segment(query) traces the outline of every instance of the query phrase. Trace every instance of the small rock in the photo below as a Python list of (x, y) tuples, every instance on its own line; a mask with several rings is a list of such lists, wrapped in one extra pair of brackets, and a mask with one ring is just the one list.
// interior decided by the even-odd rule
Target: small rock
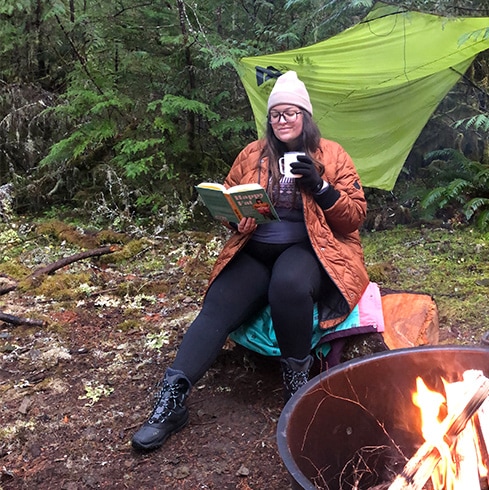
[(41, 449), (40, 445), (35, 443), (30, 447), (30, 453), (33, 458), (36, 458), (40, 456), (41, 454)]
[(97, 429), (96, 429), (93, 427), (87, 427), (83, 432), (83, 437), (87, 440), (97, 440), (98, 438), (98, 434)]
[(236, 476), (249, 476), (250, 472), (250, 470), (246, 467), (243, 465), (242, 464), (236, 473)]
[(178, 467), (174, 470), (173, 475), (175, 479), (183, 479), (189, 476), (190, 474), (190, 469), (188, 466), (184, 465)]
[(18, 410), (20, 413), (24, 415), (27, 414), (27, 413), (29, 409), (32, 404), (32, 399), (29, 397), (27, 396), (23, 398)]
[(478, 286), (483, 286), (488, 287), (489, 285), (489, 278), (482, 278), (484, 279), (477, 280), (475, 281)]

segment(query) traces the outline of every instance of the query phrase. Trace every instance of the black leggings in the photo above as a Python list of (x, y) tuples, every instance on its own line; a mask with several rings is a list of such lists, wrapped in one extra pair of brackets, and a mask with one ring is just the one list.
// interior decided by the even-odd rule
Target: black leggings
[(259, 244), (251, 241), (224, 269), (213, 282), (205, 297), (202, 309), (185, 334), (171, 368), (183, 371), (194, 385), (213, 363), (230, 333), (238, 328), (252, 315), (270, 303), (273, 324), (282, 357), (302, 359), (308, 355), (311, 349), (311, 343), (313, 320), (313, 307), (323, 283), (328, 278), (309, 243), (301, 243), (288, 246)]

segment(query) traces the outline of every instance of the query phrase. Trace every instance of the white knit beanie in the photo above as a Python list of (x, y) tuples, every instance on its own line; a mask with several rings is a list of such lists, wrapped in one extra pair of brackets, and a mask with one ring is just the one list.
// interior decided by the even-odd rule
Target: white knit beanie
[(290, 104), (295, 105), (307, 111), (312, 115), (313, 113), (312, 105), (305, 84), (300, 80), (299, 80), (295, 71), (289, 71), (278, 78), (269, 96), (267, 109), (268, 111), (273, 107), (280, 104)]

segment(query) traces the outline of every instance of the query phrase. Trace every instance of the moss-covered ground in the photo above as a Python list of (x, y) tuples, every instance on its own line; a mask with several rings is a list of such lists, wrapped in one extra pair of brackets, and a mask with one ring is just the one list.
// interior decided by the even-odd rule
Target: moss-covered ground
[[(10, 291), (0, 296), (0, 312), (41, 322), (21, 325), (0, 322), (0, 457), (1, 461), (0, 486), (3, 490), (26, 488), (39, 490), (124, 489), (228, 489), (251, 490), (288, 488), (289, 478), (277, 452), (276, 437), (277, 421), (283, 406), (279, 366), (277, 361), (254, 356), (229, 343), (210, 370), (195, 387), (189, 400), (190, 426), (169, 440), (162, 450), (144, 456), (132, 452), (129, 439), (149, 413), (156, 384), (173, 358), (186, 328), (198, 312), (210, 270), (227, 234), (221, 230), (168, 232), (155, 236), (135, 236), (91, 230), (88, 225), (18, 219), (14, 222), (0, 224), (0, 290)], [(361, 232), (370, 279), (385, 288), (432, 294), (439, 308), (440, 343), (479, 344), (487, 329), (489, 285), (489, 235), (469, 228), (410, 223), (376, 231), (371, 226)], [(26, 280), (33, 272), (63, 258), (109, 243), (117, 245), (116, 252), (75, 262), (35, 281)]]
[(375, 232), (363, 232), (362, 237), (367, 265), (372, 280), (387, 288), (427, 293), (433, 296), (438, 306), (440, 323), (440, 343), (479, 344), (483, 334), (489, 330), (489, 233), (483, 233), (468, 227), (461, 227), (453, 229), (442, 227), (416, 227), (398, 226), (390, 230)]

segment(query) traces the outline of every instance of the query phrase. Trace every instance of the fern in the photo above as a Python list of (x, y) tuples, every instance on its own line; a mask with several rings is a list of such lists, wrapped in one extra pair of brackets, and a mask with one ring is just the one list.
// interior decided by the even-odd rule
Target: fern
[(472, 183), (462, 178), (457, 178), (450, 183), (446, 188), (445, 192), (445, 196), (448, 201), (452, 200), (460, 202), (464, 202), (464, 193), (472, 187)]
[(489, 116), (485, 114), (479, 114), (468, 118), (459, 120), (454, 124), (454, 128), (458, 128), (462, 126), (466, 127), (468, 129), (472, 128), (476, 130), (481, 130), (485, 132), (489, 131)]
[(484, 231), (489, 229), (489, 208), (481, 211), (478, 215), (476, 220), (476, 224), (477, 228)]
[(464, 205), (463, 210), (464, 214), (469, 221), (478, 210), (485, 207), (489, 207), (489, 198), (477, 197), (472, 199)]
[(427, 160), (432, 160), (437, 159), (444, 160), (451, 163), (463, 165), (465, 162), (470, 161), (467, 157), (457, 150), (453, 148), (446, 148), (438, 150), (426, 153), (425, 158)]
[(437, 187), (428, 192), (422, 199), (420, 205), (425, 208), (434, 207), (441, 210), (450, 206), (458, 207), (468, 221), (474, 220), (477, 227), (484, 229), (489, 225), (489, 192), (488, 188), (489, 178), (489, 166), (480, 162), (470, 160), (465, 157), (461, 158), (459, 152), (448, 149), (438, 152), (455, 157), (446, 162), (436, 160), (436, 168), (438, 173), (442, 172), (444, 166), (457, 173), (446, 185)]
[(430, 206), (436, 205), (441, 206), (439, 204), (444, 196), (445, 191), (445, 187), (438, 187), (433, 189), (425, 195), (422, 199), (420, 203), (422, 207), (427, 208), (432, 207)]

